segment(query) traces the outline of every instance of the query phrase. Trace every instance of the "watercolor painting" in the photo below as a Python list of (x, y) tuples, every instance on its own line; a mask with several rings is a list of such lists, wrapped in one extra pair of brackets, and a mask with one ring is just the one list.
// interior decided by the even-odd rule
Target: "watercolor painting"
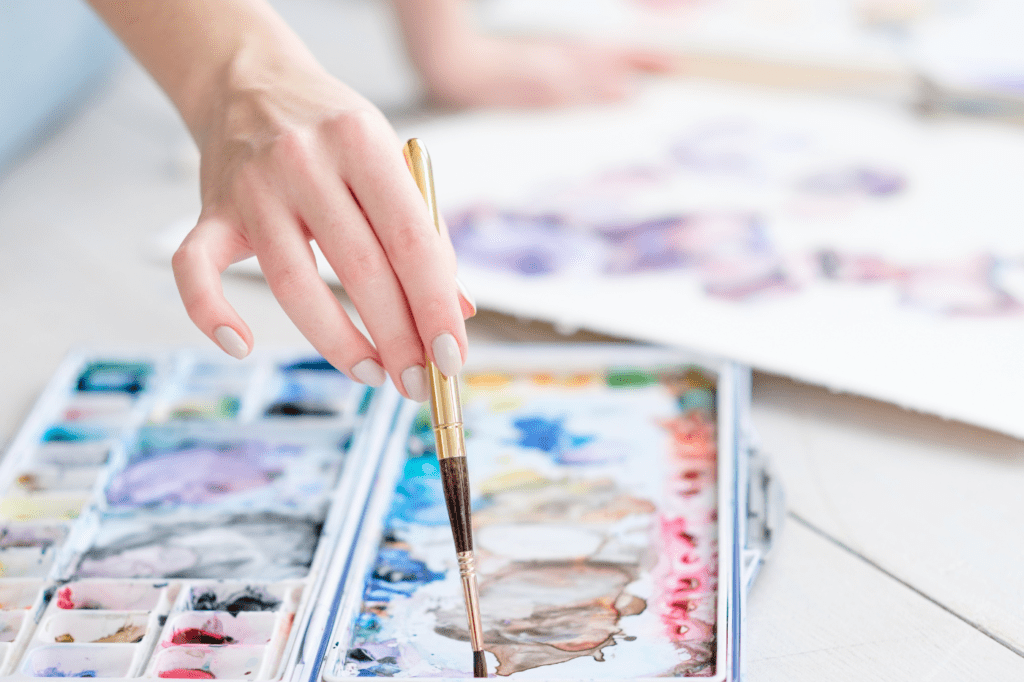
[[(460, 276), (480, 306), (511, 315), (551, 322), (563, 330), (581, 329), (686, 348), (735, 360), (762, 370), (1023, 436), (1019, 414), (1005, 399), (1024, 379), (1018, 350), (1024, 342), (1024, 202), (1024, 140), (1011, 131), (943, 120), (924, 125), (910, 113), (877, 104), (693, 80), (650, 85), (631, 103), (576, 112), (474, 112), (441, 121), (412, 124), (402, 133), (429, 141), (438, 184), (438, 200), (459, 258)], [(984, 366), (950, 380), (936, 378), (951, 357), (979, 358)]]
[[(473, 517), (485, 645), (490, 667), (500, 676), (563, 677), (714, 676), (716, 668), (718, 551), (715, 396), (715, 377), (694, 367), (593, 367), (571, 373), (480, 371), (464, 374), (463, 406), (474, 504)], [(375, 560), (363, 587), (363, 602), (351, 630), (351, 644), (341, 652), (332, 674), (336, 677), (372, 676), (455, 677), (469, 674), (468, 632), (428, 414), (421, 410), (410, 431), (405, 462)]]

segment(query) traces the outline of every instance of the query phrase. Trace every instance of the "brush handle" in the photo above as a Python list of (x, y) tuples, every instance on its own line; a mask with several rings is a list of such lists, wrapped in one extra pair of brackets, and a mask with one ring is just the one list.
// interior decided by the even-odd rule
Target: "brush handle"
[[(439, 459), (443, 488), (452, 531), (456, 547), (459, 569), (467, 610), (471, 643), (474, 650), (480, 652), (483, 648), (483, 636), (481, 620), (479, 616), (479, 597), (473, 548), (467, 463), (464, 455)], [(441, 438), (441, 433), (435, 432), (435, 438)]]

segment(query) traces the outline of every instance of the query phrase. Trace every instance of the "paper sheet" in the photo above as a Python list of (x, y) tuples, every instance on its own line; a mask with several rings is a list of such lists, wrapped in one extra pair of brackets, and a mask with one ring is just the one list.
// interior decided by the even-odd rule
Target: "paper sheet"
[(774, 372), (1023, 436), (1020, 389), (1024, 375), (1024, 137), (1017, 130), (972, 124), (926, 123), (888, 107), (698, 84), (653, 87), (632, 104), (583, 112), (470, 114), (402, 131), (425, 139), (433, 157), (438, 196), (460, 254), (460, 275), (482, 307), (594, 330), (717, 353)]

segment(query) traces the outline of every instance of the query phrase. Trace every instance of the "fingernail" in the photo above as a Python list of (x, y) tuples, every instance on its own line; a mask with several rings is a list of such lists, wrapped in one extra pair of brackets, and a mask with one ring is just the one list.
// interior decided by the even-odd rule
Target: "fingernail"
[(382, 367), (371, 358), (366, 358), (352, 367), (350, 371), (356, 379), (365, 384), (375, 388), (379, 387), (384, 383), (385, 377), (385, 373)]
[(471, 316), (476, 314), (477, 308), (474, 297), (469, 292), (465, 285), (458, 276), (455, 280), (458, 290), (461, 295), (472, 308), (472, 312)]
[(230, 355), (238, 359), (243, 359), (248, 355), (249, 351), (248, 345), (234, 329), (225, 325), (216, 328), (213, 333), (215, 338), (223, 350)]
[(432, 349), (435, 363), (438, 368), (445, 377), (457, 376), (461, 370), (462, 366), (461, 352), (458, 343), (452, 334), (448, 333), (442, 333), (436, 337), (432, 343)]
[(428, 392), (426, 371), (424, 367), (417, 365), (406, 368), (401, 374), (401, 379), (404, 387), (410, 399), (419, 402), (423, 402), (427, 400), (429, 396)]

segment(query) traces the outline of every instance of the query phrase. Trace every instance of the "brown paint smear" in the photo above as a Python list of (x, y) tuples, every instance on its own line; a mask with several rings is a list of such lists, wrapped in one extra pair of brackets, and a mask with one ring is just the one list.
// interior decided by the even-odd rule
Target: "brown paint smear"
[[(506, 675), (542, 666), (561, 663), (578, 657), (591, 656), (596, 660), (603, 660), (603, 648), (615, 644), (614, 636), (622, 633), (617, 624), (620, 618), (641, 613), (647, 607), (644, 600), (625, 592), (625, 587), (637, 577), (637, 566), (584, 561), (580, 562), (521, 562), (510, 564), (501, 572), (487, 578), (480, 586), (481, 611), (484, 615), (485, 648), (496, 656), (499, 662), (497, 674)], [(453, 639), (468, 640), (463, 610), (438, 612), (436, 632)]]

